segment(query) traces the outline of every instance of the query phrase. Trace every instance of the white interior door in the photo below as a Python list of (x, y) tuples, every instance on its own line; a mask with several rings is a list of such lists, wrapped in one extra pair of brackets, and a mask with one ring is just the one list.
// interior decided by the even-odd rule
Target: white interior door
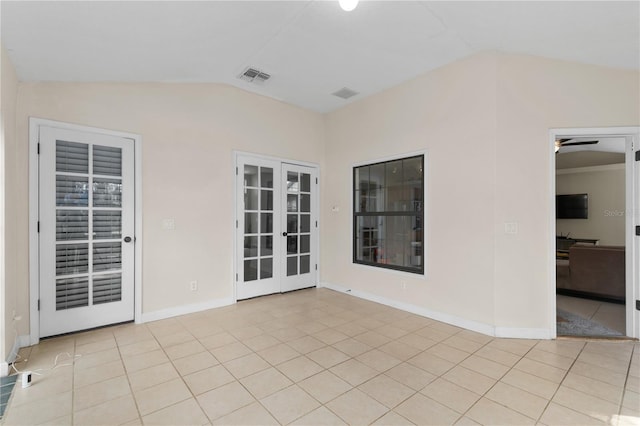
[(283, 188), (281, 221), (285, 230), (282, 235), (286, 239), (282, 249), (281, 262), (282, 277), (281, 282), (281, 291), (291, 291), (316, 285), (317, 243), (317, 211), (316, 204), (317, 174), (315, 168), (283, 163), (281, 177)]
[(40, 338), (134, 319), (134, 145), (131, 139), (109, 135), (40, 126), (39, 141), (39, 246), (40, 268), (39, 300), (40, 312)]
[(236, 296), (238, 300), (314, 286), (317, 282), (316, 260), (317, 256), (317, 225), (316, 208), (317, 168), (285, 164), (280, 161), (238, 154), (236, 164), (237, 217), (236, 224)]

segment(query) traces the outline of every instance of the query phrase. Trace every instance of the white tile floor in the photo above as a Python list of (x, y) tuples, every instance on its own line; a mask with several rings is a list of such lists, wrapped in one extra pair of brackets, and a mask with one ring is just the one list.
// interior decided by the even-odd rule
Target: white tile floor
[[(361, 425), (526, 424), (561, 425), (609, 424), (614, 425), (640, 424), (640, 343), (627, 341), (602, 342), (577, 339), (546, 341), (493, 338), (325, 289), (313, 289), (241, 302), (232, 306), (141, 325), (129, 324), (47, 340), (21, 351), (20, 369), (44, 369), (29, 389), (16, 388), (3, 424), (72, 424), (76, 425), (123, 424), (226, 424), (259, 425), (274, 424), (320, 425), (339, 424)], [(59, 353), (60, 367), (49, 370)]]
[(625, 305), (567, 296), (557, 294), (556, 299), (557, 307), (566, 311), (597, 322), (611, 329), (618, 331), (626, 336), (626, 316)]

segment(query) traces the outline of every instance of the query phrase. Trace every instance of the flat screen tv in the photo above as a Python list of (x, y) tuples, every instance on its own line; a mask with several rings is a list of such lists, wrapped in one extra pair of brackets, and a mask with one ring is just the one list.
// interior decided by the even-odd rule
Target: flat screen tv
[(588, 219), (588, 194), (569, 194), (565, 195), (556, 195), (556, 219)]

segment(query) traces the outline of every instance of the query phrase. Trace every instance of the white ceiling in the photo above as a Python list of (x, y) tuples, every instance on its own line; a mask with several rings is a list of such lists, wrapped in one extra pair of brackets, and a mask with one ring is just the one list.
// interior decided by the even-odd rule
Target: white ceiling
[[(362, 0), (353, 12), (343, 12), (336, 1), (173, 1), (40, 2), (3, 0), (0, 4), (2, 41), (22, 81), (207, 82), (225, 83), (319, 112), (327, 112), (466, 56), (487, 50), (529, 54), (621, 68), (640, 69), (640, 1), (497, 2), (371, 1)], [(236, 78), (249, 65), (271, 74), (272, 78), (260, 86)], [(347, 101), (330, 94), (346, 86), (360, 93)]]

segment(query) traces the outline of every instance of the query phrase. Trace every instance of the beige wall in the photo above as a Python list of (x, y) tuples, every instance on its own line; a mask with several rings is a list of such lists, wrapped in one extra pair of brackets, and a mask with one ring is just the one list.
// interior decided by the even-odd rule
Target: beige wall
[[(494, 231), (495, 165), (496, 91), (495, 87), (496, 59), (493, 55), (478, 55), (431, 72), (411, 81), (327, 115), (326, 163), (330, 169), (324, 172), (322, 218), (322, 281), (396, 301), (488, 324), (494, 323)], [(412, 275), (351, 264), (351, 167), (355, 164), (419, 150), (427, 150), (426, 257), (427, 279), (422, 279)], [(331, 206), (339, 206), (339, 212), (331, 212)]]
[[(555, 193), (550, 183), (554, 168), (551, 161), (549, 128), (568, 128), (622, 126), (636, 126), (640, 124), (640, 73), (636, 71), (620, 70), (520, 55), (499, 55), (497, 76), (498, 102), (497, 106), (498, 122), (496, 141), (496, 196), (495, 213), (496, 233), (495, 264), (496, 325), (503, 327), (538, 328), (555, 326), (555, 318), (549, 314), (549, 278), (554, 275), (555, 265), (550, 264), (550, 243), (556, 236), (551, 234), (550, 223), (556, 215), (551, 209), (551, 200)], [(519, 232), (516, 236), (502, 233), (503, 222), (519, 222)]]
[(601, 245), (625, 245), (625, 167), (622, 165), (593, 167), (581, 169), (559, 170), (556, 176), (556, 194), (577, 194), (588, 193), (588, 219), (556, 219), (556, 235), (562, 235), (570, 233), (573, 238), (597, 238)]
[[(324, 126), (322, 115), (226, 86), (213, 84), (91, 84), (37, 83), (21, 84), (18, 105), (19, 168), (22, 172), (18, 184), (21, 194), (27, 194), (28, 117), (36, 117), (134, 133), (142, 135), (143, 225), (143, 282), (142, 289), (143, 313), (233, 297), (232, 289), (234, 217), (233, 192), (233, 149), (317, 163), (322, 163)], [(19, 271), (21, 290), (27, 289), (28, 271), (25, 264)], [(175, 219), (176, 229), (172, 231), (162, 230), (162, 221), (165, 217)], [(25, 218), (28, 210), (28, 199), (24, 196), (19, 199), (18, 211)], [(191, 292), (188, 283), (193, 280), (198, 280), (198, 292)], [(23, 242), (29, 237), (25, 226), (19, 229)], [(22, 307), (26, 310), (28, 294), (22, 294)]]
[[(549, 251), (552, 195), (549, 129), (560, 127), (628, 126), (640, 124), (639, 108), (640, 102), (639, 73), (526, 56), (485, 53), (454, 63), (327, 115), (326, 164), (331, 165), (331, 174), (325, 173), (323, 215), (322, 280), (393, 300), (495, 326), (499, 335), (513, 329), (535, 334), (552, 327), (549, 302)], [(428, 150), (427, 280), (356, 266), (350, 264), (350, 168), (352, 164), (421, 149)], [(504, 223), (518, 223), (518, 234), (504, 234)], [(333, 213), (328, 210), (331, 205), (341, 206), (340, 212)], [(403, 280), (407, 283), (406, 291), (399, 285)]]
[(0, 345), (0, 361), (5, 361), (10, 354), (15, 342), (16, 336), (14, 327), (19, 335), (28, 333), (28, 327), (24, 320), (20, 322), (14, 323), (13, 318), (14, 309), (24, 319), (28, 317), (28, 311), (24, 309), (19, 309), (18, 295), (20, 286), (24, 284), (19, 281), (18, 274), (19, 264), (23, 263), (20, 258), (18, 249), (26, 246), (26, 241), (21, 240), (16, 228), (18, 222), (19, 212), (13, 208), (19, 195), (15, 187), (18, 178), (16, 161), (17, 151), (16, 126), (16, 103), (18, 87), (18, 82), (15, 70), (4, 47), (0, 45), (1, 49), (1, 104), (0, 108), (2, 131), (1, 137), (2, 143), (0, 159), (3, 163), (0, 167), (0, 185), (4, 185), (1, 190), (4, 195), (2, 212), (0, 216), (4, 219), (1, 226), (0, 236), (3, 246), (1, 250), (3, 255), (0, 266), (0, 279), (3, 283), (0, 287), (0, 302), (3, 306), (3, 316), (0, 320), (5, 322), (0, 328), (4, 334)]
[[(552, 197), (549, 128), (639, 125), (639, 73), (523, 56), (486, 53), (461, 60), (324, 116), (219, 84), (109, 84), (49, 83), (20, 84), (18, 98), (15, 194), (20, 195), (6, 210), (16, 218), (16, 284), (19, 313), (26, 315), (28, 307), (27, 220), (28, 116), (36, 117), (141, 134), (143, 138), (143, 309), (144, 313), (232, 297), (233, 198), (232, 149), (321, 163), (321, 280), (419, 308), (501, 328), (541, 330), (549, 327), (548, 266)], [(351, 265), (351, 168), (353, 164), (421, 150), (427, 150), (427, 278)], [(504, 222), (518, 222), (518, 235), (504, 234)], [(175, 218), (176, 231), (162, 231), (163, 218)], [(189, 292), (190, 280), (199, 280), (199, 292)]]

